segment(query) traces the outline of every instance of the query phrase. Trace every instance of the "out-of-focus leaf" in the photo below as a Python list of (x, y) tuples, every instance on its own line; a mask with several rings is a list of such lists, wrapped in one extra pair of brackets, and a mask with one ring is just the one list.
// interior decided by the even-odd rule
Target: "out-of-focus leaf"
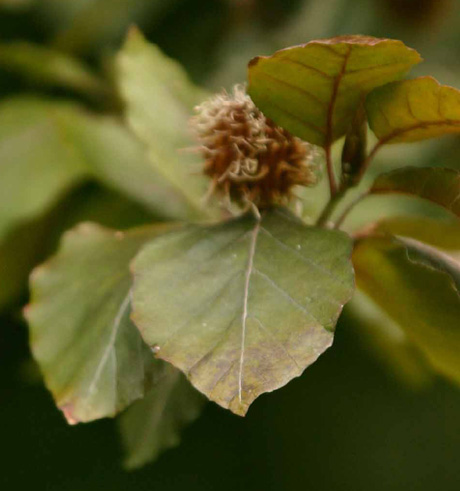
[(157, 360), (156, 364), (161, 364), (162, 368), (154, 385), (142, 400), (137, 401), (119, 418), (119, 426), (125, 451), (124, 465), (129, 469), (135, 469), (155, 460), (164, 451), (179, 444), (180, 436), (180, 430), (198, 417), (205, 401), (204, 397), (195, 390), (185, 378), (181, 372), (170, 365)]
[[(158, 215), (169, 219), (184, 219), (191, 216), (195, 216), (190, 204), (181, 189), (169, 181), (160, 168), (152, 164), (148, 157), (144, 145), (122, 124), (114, 118), (106, 116), (97, 116), (85, 111), (79, 111), (68, 125), (68, 132), (77, 148), (82, 152), (94, 177), (109, 186), (124, 193)], [(188, 182), (193, 186), (195, 176), (188, 175)], [(184, 181), (183, 186), (188, 186)], [(185, 162), (183, 167), (187, 169)]]
[(452, 87), (440, 85), (438, 81), (431, 77), (421, 77), (416, 79), (396, 82), (377, 89), (368, 96), (366, 104), (370, 127), (379, 140), (380, 144), (388, 144), (404, 142), (413, 142), (436, 137), (451, 133), (460, 133), (460, 91)]
[(376, 223), (373, 228), (376, 233), (383, 233), (408, 237), (441, 249), (456, 251), (460, 251), (460, 224), (456, 221), (443, 221), (425, 217), (391, 217), (382, 220)]
[(41, 17), (46, 21), (57, 31), (54, 43), (62, 49), (78, 53), (93, 53), (103, 47), (113, 47), (120, 42), (129, 26), (135, 23), (145, 23), (149, 25), (174, 6), (178, 0), (65, 0), (39, 0)]
[(59, 244), (62, 233), (74, 227), (81, 222), (94, 222), (105, 227), (123, 230), (141, 226), (154, 221), (158, 221), (156, 216), (151, 213), (144, 207), (120, 193), (96, 183), (91, 182), (79, 188), (65, 200), (60, 202), (56, 210), (52, 212), (52, 217), (55, 221), (53, 227), (55, 232), (51, 234), (51, 247), (56, 248)]
[(334, 327), (344, 305), (351, 297), (354, 285), (353, 272), (349, 258), (351, 246), (349, 238), (340, 232), (306, 226), (287, 211), (275, 209), (266, 213), (259, 223), (250, 215), (214, 226), (193, 226), (155, 239), (143, 249), (134, 262), (133, 319), (148, 344), (156, 347), (157, 356), (181, 369), (196, 388), (210, 399), (240, 415), (244, 415), (252, 402), (262, 393), (273, 391), (298, 376), (332, 344)]
[(121, 94), (126, 104), (126, 111), (128, 122), (135, 133), (147, 146), (152, 165), (173, 187), (189, 201), (191, 215), (198, 215), (202, 213), (200, 209), (200, 200), (204, 193), (206, 183), (202, 177), (191, 175), (198, 172), (198, 160), (189, 153), (179, 151), (191, 145), (188, 128), (188, 122), (193, 106), (202, 100), (205, 96), (203, 92), (192, 85), (182, 68), (175, 62), (167, 57), (155, 46), (147, 42), (138, 30), (132, 28), (124, 47), (117, 57), (118, 79)]
[(421, 249), (414, 243), (404, 243), (397, 239), (372, 237), (358, 241), (354, 249), (353, 258), (358, 287), (368, 295), (401, 326), (407, 336), (421, 351), (436, 370), (460, 383), (460, 359), (458, 355), (460, 351), (460, 298), (458, 288), (460, 273), (460, 266), (449, 259), (444, 262), (441, 255), (429, 256), (426, 249)]
[(42, 256), (45, 248), (43, 243), (46, 239), (48, 220), (43, 219), (25, 223), (17, 227), (10, 229), (0, 242), (0, 312), (18, 297), (25, 289), (30, 271), (37, 263)]
[(406, 73), (415, 64), (422, 60), (417, 52), (407, 47), (400, 41), (374, 38), (365, 36), (342, 36), (329, 39), (312, 41), (304, 45), (278, 51), (273, 56), (254, 58), (249, 65), (249, 93), (258, 107), (278, 124), (301, 138), (314, 144), (326, 147), (345, 134), (363, 97), (374, 88), (398, 79)]
[(5, 8), (13, 10), (24, 10), (28, 8), (34, 3), (37, 1), (35, 0), (0, 0), (0, 8)]
[(106, 88), (103, 82), (86, 67), (81, 61), (48, 47), (33, 44), (26, 42), (20, 41), (18, 42), (5, 43), (0, 45), (0, 67), (10, 71), (15, 71), (34, 81), (45, 84), (73, 89), (81, 93), (103, 98), (106, 94)]
[(45, 215), (23, 223), (13, 228), (0, 243), (0, 311), (7, 307), (19, 297), (26, 289), (30, 271), (48, 255), (54, 252), (62, 233), (83, 221), (94, 221), (107, 227), (112, 227), (118, 229), (125, 229), (141, 225), (152, 221), (154, 217), (143, 208), (120, 194), (100, 187), (94, 184), (88, 184), (73, 192)]
[(15, 224), (32, 219), (50, 209), (66, 191), (77, 183), (87, 178), (90, 172), (82, 155), (68, 139), (63, 122), (72, 117), (75, 106), (63, 103), (51, 105), (44, 101), (25, 97), (4, 101), (0, 106), (1, 119), (0, 125), (0, 240)]
[(183, 219), (190, 215), (190, 205), (180, 190), (171, 184), (151, 163), (146, 155), (145, 148), (130, 132), (127, 128), (113, 117), (95, 115), (77, 105), (28, 97), (20, 97), (4, 102), (0, 109), (3, 118), (0, 124), (0, 166), (2, 178), (0, 182), (0, 237), (12, 226), (40, 215), (50, 209), (70, 187), (84, 180), (95, 179), (125, 194), (163, 218)]
[(65, 234), (59, 252), (51, 260), (35, 270), (31, 278), (32, 300), (25, 313), (30, 325), (30, 343), (33, 354), (41, 369), (46, 383), (59, 407), (64, 413), (69, 423), (74, 424), (114, 415), (135, 400), (143, 396), (145, 388), (149, 385), (153, 365), (152, 356), (129, 319), (131, 282), (128, 265), (130, 261), (144, 243), (164, 230), (164, 226), (148, 227), (125, 233), (113, 231), (86, 223)]
[(432, 381), (433, 375), (431, 368), (422, 354), (410, 340), (398, 324), (381, 309), (366, 295), (358, 289), (346, 308), (344, 314), (347, 318), (347, 324), (355, 331), (358, 340), (362, 342), (363, 346), (368, 348), (372, 353), (388, 370), (393, 376), (410, 387), (417, 388), (424, 388)]
[(428, 168), (404, 167), (378, 176), (369, 191), (373, 194), (400, 193), (415, 196), (431, 201), (445, 208), (460, 217), (460, 172), (456, 170), (444, 168)]
[(404, 237), (399, 237), (398, 241), (406, 246), (408, 256), (411, 261), (435, 270), (447, 273), (451, 280), (452, 286), (456, 289), (458, 294), (460, 295), (460, 262), (443, 252), (433, 247), (410, 238)]

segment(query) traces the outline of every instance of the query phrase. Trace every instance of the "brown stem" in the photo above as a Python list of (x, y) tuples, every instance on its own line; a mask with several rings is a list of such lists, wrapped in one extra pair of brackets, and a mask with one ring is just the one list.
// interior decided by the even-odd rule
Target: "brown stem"
[[(343, 185), (339, 188), (338, 187), (335, 178), (332, 161), (331, 152), (331, 146), (329, 145), (325, 147), (326, 153), (326, 161), (329, 180), (331, 197), (316, 223), (317, 226), (324, 226), (335, 210), (339, 203), (350, 188)], [(382, 141), (378, 141), (365, 160), (362, 166), (361, 172), (355, 185), (359, 183), (374, 157), (382, 145)], [(357, 204), (370, 193), (366, 192), (354, 200), (344, 211), (340, 216), (334, 226), (334, 228), (338, 228), (342, 223), (348, 214), (354, 207)]]

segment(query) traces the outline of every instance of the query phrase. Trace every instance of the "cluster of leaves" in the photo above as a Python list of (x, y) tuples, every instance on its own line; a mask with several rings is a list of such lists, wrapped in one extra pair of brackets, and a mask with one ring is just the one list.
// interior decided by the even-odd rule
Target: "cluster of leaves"
[[(261, 221), (249, 214), (216, 224), (216, 210), (204, 210), (199, 204), (206, 182), (190, 175), (196, 159), (177, 150), (188, 146), (187, 123), (192, 107), (207, 95), (192, 85), (181, 68), (133, 29), (115, 61), (116, 87), (109, 87), (73, 58), (24, 44), (9, 46), (0, 60), (32, 76), (93, 97), (124, 103), (124, 118), (98, 115), (75, 103), (24, 97), (3, 101), (2, 113), (8, 122), (0, 136), (3, 178), (0, 235), (4, 258), (19, 242), (40, 243), (47, 237), (49, 216), (65, 192), (82, 182), (95, 179), (131, 199), (155, 216), (171, 223), (150, 225), (122, 232), (92, 224), (83, 224), (65, 234), (56, 256), (34, 271), (31, 281), (32, 300), (26, 312), (31, 331), (31, 347), (49, 389), (70, 423), (85, 422), (121, 413), (120, 426), (128, 452), (128, 466), (139, 466), (177, 442), (179, 428), (196, 417), (205, 400), (192, 386), (222, 406), (242, 416), (257, 396), (279, 388), (300, 374), (332, 344), (335, 325), (344, 305), (353, 297), (355, 269), (357, 287), (383, 309), (400, 330), (406, 347), (414, 345), (433, 368), (458, 382), (460, 375), (458, 356), (460, 338), (456, 324), (460, 311), (458, 265), (446, 251), (459, 249), (459, 175), (454, 170), (405, 168), (380, 176), (354, 203), (370, 195), (400, 193), (424, 198), (448, 209), (456, 219), (427, 223), (427, 219), (386, 220), (349, 235), (337, 230), (349, 209), (340, 210), (342, 199), (359, 183), (377, 151), (386, 144), (419, 140), (460, 131), (460, 93), (429, 78), (398, 81), (421, 57), (400, 42), (355, 36), (314, 42), (251, 61), (249, 69), (249, 94), (265, 114), (300, 138), (325, 149), (331, 197), (316, 226), (308, 226), (288, 209), (276, 208), (264, 212)], [(19, 264), (2, 260), (0, 276), (11, 283), (0, 294), (5, 303), (15, 295), (38, 253), (33, 246)], [(338, 184), (332, 160), (332, 144), (345, 136), (342, 179)], [(367, 152), (367, 122), (378, 140), (371, 152)], [(39, 217), (39, 224), (33, 230), (27, 223)], [(29, 194), (25, 201), (17, 189)]]

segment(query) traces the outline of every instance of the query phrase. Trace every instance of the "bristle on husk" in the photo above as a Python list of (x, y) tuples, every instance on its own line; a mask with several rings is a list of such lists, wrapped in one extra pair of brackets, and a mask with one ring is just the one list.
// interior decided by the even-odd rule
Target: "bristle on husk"
[(195, 108), (196, 115), (190, 121), (200, 143), (199, 149), (205, 160), (203, 171), (212, 181), (210, 189), (212, 193), (220, 194), (240, 204), (252, 203), (261, 208), (275, 204), (288, 202), (293, 196), (292, 191), (295, 186), (311, 186), (317, 183), (317, 170), (315, 162), (317, 154), (315, 147), (302, 141), (274, 123), (263, 115), (246, 93), (243, 86), (235, 86), (232, 93), (223, 92), (211, 98)]

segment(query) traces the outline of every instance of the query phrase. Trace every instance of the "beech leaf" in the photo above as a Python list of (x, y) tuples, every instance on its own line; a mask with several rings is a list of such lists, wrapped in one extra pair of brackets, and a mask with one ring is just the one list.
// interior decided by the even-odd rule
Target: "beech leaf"
[(2, 116), (0, 123), (0, 241), (12, 227), (41, 215), (50, 209), (66, 191), (78, 183), (88, 178), (90, 170), (84, 158), (66, 138), (63, 122), (71, 118), (76, 106), (69, 103), (50, 105), (47, 101), (29, 97), (18, 97), (3, 101), (0, 105), (0, 112)]
[(377, 233), (382, 233), (412, 238), (416, 240), (444, 250), (455, 252), (460, 250), (460, 227), (458, 222), (455, 218), (451, 221), (444, 221), (427, 217), (404, 217), (391, 217), (383, 219), (373, 225), (373, 230)]
[(361, 36), (341, 36), (329, 39), (315, 40), (303, 45), (281, 50), (268, 57), (257, 57), (249, 63), (249, 94), (265, 115), (295, 135), (313, 144), (326, 147), (345, 134), (361, 102), (366, 94), (377, 87), (401, 78), (415, 64), (422, 60), (417, 52), (405, 46), (401, 41)]
[(145, 145), (152, 165), (159, 175), (188, 202), (191, 216), (198, 216), (204, 214), (200, 203), (207, 185), (203, 177), (197, 175), (199, 160), (189, 152), (180, 151), (190, 147), (193, 143), (190, 138), (189, 121), (194, 106), (206, 98), (206, 94), (191, 83), (181, 66), (164, 55), (157, 46), (148, 43), (137, 29), (133, 28), (129, 32), (125, 45), (117, 56), (117, 76), (121, 95), (126, 104), (126, 118), (132, 130)]
[(135, 469), (155, 460), (162, 452), (179, 444), (180, 439), (179, 435), (182, 428), (196, 419), (200, 413), (205, 401), (204, 397), (192, 387), (180, 371), (158, 359), (155, 363), (163, 365), (154, 384), (144, 398), (136, 402), (125, 411), (119, 418), (119, 427), (125, 452), (124, 465), (129, 469)]
[(129, 319), (131, 282), (128, 264), (144, 242), (164, 230), (164, 226), (141, 228), (126, 233), (116, 232), (89, 223), (81, 225), (64, 235), (61, 246), (56, 256), (35, 270), (31, 278), (31, 303), (26, 309), (26, 316), (30, 325), (30, 343), (32, 352), (42, 371), (46, 384), (69, 423), (74, 424), (114, 415), (135, 400), (143, 396), (153, 369), (153, 360), (150, 352)]
[(452, 87), (442, 85), (432, 77), (422, 77), (411, 80), (399, 81), (377, 89), (367, 96), (366, 106), (370, 127), (382, 144), (390, 144), (404, 142), (413, 142), (453, 133), (460, 133), (460, 91)]
[(157, 351), (157, 356), (182, 370), (194, 386), (210, 399), (240, 415), (244, 415), (252, 402), (262, 393), (273, 391), (298, 376), (332, 344), (334, 327), (344, 305), (352, 295), (354, 283), (350, 260), (351, 240), (341, 232), (307, 226), (284, 209), (277, 208), (265, 213), (260, 223), (248, 215), (214, 226), (191, 226), (155, 239), (144, 248), (134, 261), (133, 318), (145, 341)]
[(19, 73), (26, 77), (39, 83), (67, 88), (97, 97), (108, 97), (108, 91), (103, 81), (90, 71), (88, 67), (79, 60), (57, 50), (40, 45), (37, 45), (23, 41), (17, 41), (8, 43), (0, 44), (0, 67)]
[(426, 388), (433, 380), (433, 371), (422, 353), (407, 336), (398, 324), (366, 295), (361, 290), (357, 289), (352, 299), (347, 306), (344, 313), (347, 317), (346, 325), (352, 330), (358, 341), (371, 352), (372, 356), (386, 368), (390, 374), (404, 384), (414, 388)]
[(358, 287), (373, 299), (404, 331), (406, 335), (424, 354), (433, 368), (460, 384), (460, 359), (458, 355), (460, 351), (460, 299), (458, 287), (460, 279), (460, 265), (448, 257), (425, 246), (420, 247), (415, 241), (407, 242), (392, 238), (372, 237), (358, 241), (353, 253), (353, 263), (355, 268)]
[(454, 169), (442, 168), (436, 168), (404, 167), (378, 176), (369, 191), (374, 194), (400, 193), (423, 198), (443, 207), (459, 217), (460, 215), (460, 172)]

